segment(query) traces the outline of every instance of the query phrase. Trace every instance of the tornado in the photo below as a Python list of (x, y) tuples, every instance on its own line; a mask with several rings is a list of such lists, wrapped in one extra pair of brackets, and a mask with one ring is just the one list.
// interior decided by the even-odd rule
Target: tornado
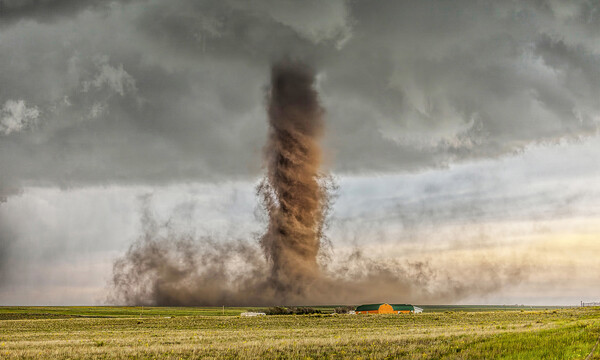
[(268, 132), (263, 154), (265, 174), (256, 189), (259, 201), (268, 216), (262, 233), (241, 238), (215, 238), (211, 235), (195, 236), (175, 231), (155, 218), (151, 210), (151, 194), (141, 197), (141, 217), (142, 233), (130, 246), (125, 254), (115, 260), (108, 302), (114, 304), (166, 306), (245, 306), (351, 304), (388, 301), (426, 303), (450, 302), (476, 294), (487, 294), (519, 279), (521, 275), (511, 267), (483, 262), (471, 276), (450, 277), (444, 265), (430, 259), (414, 262), (373, 258), (358, 248), (346, 255), (331, 256), (331, 245), (323, 234), (336, 184), (322, 165), (323, 152), (320, 145), (324, 130), (324, 113), (315, 86), (315, 74), (311, 68), (303, 64), (287, 60), (273, 64), (266, 93), (266, 114)]
[(264, 178), (257, 188), (268, 214), (269, 223), (260, 243), (270, 267), (269, 282), (279, 296), (284, 299), (290, 296), (302, 295), (320, 276), (317, 258), (321, 245), (324, 220), (329, 202), (327, 189), (323, 182), (324, 177), (321, 172), (322, 152), (320, 144), (324, 126), (324, 111), (315, 88), (315, 75), (312, 69), (303, 64), (290, 61), (283, 61), (272, 66), (271, 72), (270, 87), (267, 94), (267, 108), (269, 129), (267, 143), (264, 150), (264, 160), (267, 171)]

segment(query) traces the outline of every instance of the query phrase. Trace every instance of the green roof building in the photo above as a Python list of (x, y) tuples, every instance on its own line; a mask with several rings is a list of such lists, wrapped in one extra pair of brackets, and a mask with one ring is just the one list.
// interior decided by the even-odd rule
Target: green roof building
[(358, 306), (355, 310), (357, 314), (390, 314), (413, 313), (421, 313), (422, 309), (409, 304), (395, 304), (379, 303), (377, 304), (367, 304)]

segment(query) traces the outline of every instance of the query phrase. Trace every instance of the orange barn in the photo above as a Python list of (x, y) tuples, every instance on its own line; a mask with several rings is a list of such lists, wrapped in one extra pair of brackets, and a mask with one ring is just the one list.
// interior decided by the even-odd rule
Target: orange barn
[(361, 305), (356, 308), (356, 314), (408, 314), (416, 312), (415, 306), (408, 304), (393, 304), (382, 303), (378, 304), (369, 304)]

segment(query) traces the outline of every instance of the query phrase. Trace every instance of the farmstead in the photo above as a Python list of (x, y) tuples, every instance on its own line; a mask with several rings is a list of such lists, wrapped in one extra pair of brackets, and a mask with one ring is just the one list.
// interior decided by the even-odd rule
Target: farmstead
[(369, 304), (361, 305), (356, 308), (356, 314), (398, 314), (421, 313), (422, 309), (409, 304), (394, 304), (380, 303), (378, 304)]

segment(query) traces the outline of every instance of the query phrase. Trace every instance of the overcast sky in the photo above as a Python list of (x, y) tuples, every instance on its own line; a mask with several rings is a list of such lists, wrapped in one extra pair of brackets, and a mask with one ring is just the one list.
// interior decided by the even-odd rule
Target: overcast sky
[(261, 229), (254, 188), (263, 173), (261, 155), (267, 134), (265, 95), (271, 63), (285, 57), (302, 60), (316, 69), (318, 90), (326, 111), (325, 168), (336, 176), (339, 187), (328, 233), (336, 258), (360, 248), (379, 262), (429, 260), (434, 272), (456, 279), (486, 264), (502, 278), (502, 287), (453, 301), (468, 303), (574, 304), (600, 299), (600, 137), (600, 4), (597, 0), (463, 1), (398, 1), (336, 0), (322, 1), (140, 0), (118, 1), (68, 0), (0, 0), (0, 304), (104, 304), (113, 262), (140, 233), (140, 211), (144, 202), (160, 221), (176, 223), (178, 230), (222, 238), (253, 238)]

